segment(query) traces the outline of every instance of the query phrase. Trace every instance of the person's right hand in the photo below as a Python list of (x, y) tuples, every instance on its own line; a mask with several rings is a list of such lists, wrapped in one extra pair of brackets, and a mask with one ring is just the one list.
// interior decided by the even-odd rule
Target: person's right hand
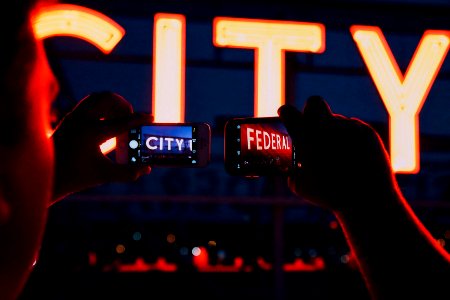
[(120, 95), (110, 92), (100, 92), (90, 94), (81, 100), (60, 122), (52, 135), (55, 151), (55, 167), (54, 202), (72, 193), (110, 182), (133, 182), (143, 175), (150, 173), (150, 166), (137, 166), (117, 163), (101, 152), (100, 145), (104, 142), (120, 134), (125, 133), (131, 128), (152, 122), (153, 118), (150, 114), (134, 113), (132, 105)]
[(278, 113), (286, 127), (296, 149), (297, 161), (302, 165), (291, 173), (289, 177), (289, 187), (296, 194), (316, 204), (338, 212), (350, 209), (356, 209), (362, 205), (369, 209), (371, 203), (385, 199), (387, 195), (393, 193), (396, 186), (387, 152), (380, 137), (372, 127), (358, 119), (346, 117), (332, 113), (327, 103), (319, 96), (312, 96), (307, 101), (302, 112), (290, 105), (284, 105), (279, 108)]

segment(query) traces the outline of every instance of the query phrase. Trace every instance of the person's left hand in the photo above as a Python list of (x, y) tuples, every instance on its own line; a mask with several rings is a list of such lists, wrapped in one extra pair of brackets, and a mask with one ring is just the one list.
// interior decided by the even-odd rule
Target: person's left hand
[(120, 164), (114, 162), (101, 151), (100, 145), (109, 139), (125, 132), (130, 128), (152, 122), (152, 116), (148, 114), (134, 113), (132, 106), (129, 102), (119, 95), (111, 92), (102, 92), (88, 95), (79, 102), (74, 109), (63, 118), (56, 128), (52, 136), (55, 152), (55, 174), (53, 203), (72, 193), (109, 182), (124, 182), (137, 180), (140, 176), (150, 173), (151, 169), (149, 166), (140, 166)]

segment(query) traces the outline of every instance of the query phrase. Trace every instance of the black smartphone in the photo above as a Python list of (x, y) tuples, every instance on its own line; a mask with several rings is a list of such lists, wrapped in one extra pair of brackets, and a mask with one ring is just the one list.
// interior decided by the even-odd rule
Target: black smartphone
[(210, 162), (211, 150), (211, 130), (209, 124), (205, 123), (151, 123), (140, 127), (130, 129), (127, 134), (121, 135), (117, 137), (116, 148), (116, 162), (122, 163), (169, 167), (204, 167)]
[(224, 157), (225, 169), (229, 174), (253, 177), (286, 173), (296, 165), (294, 147), (291, 139), (284, 125), (278, 117), (266, 117), (250, 118), (234, 118), (227, 121), (225, 125), (224, 134)]

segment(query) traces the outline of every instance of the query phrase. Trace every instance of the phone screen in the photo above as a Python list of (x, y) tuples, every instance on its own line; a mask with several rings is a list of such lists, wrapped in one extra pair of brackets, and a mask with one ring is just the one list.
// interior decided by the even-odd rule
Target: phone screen
[(129, 137), (129, 152), (128, 154), (130, 163), (150, 164), (161, 165), (194, 165), (198, 164), (198, 131), (196, 126), (190, 125), (148, 125), (130, 130)]
[(283, 123), (277, 118), (247, 118), (230, 120), (227, 124), (226, 129), (225, 153), (226, 169), (233, 174), (252, 176), (264, 175), (287, 172), (294, 164), (295, 156), (292, 141)]

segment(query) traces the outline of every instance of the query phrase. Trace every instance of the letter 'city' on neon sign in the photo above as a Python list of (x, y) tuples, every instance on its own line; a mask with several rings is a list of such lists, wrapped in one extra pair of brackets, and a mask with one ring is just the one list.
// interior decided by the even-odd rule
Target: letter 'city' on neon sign
[(254, 115), (258, 117), (277, 116), (277, 109), (284, 103), (285, 95), (285, 51), (309, 52), (320, 53), (324, 51), (325, 47), (325, 28), (323, 24), (299, 22), (295, 22), (238, 18), (216, 17), (214, 20), (214, 32), (213, 41), (215, 46), (222, 47), (249, 48), (255, 49), (255, 102)]
[(450, 31), (441, 31), (431, 30), (425, 31), (407, 70), (404, 77), (380, 29), (373, 26), (361, 26), (353, 25), (350, 30), (366, 65), (389, 114), (390, 128), (390, 153), (393, 170), (399, 173), (417, 173), (419, 169), (419, 113), (448, 51), (450, 40)]
[[(450, 31), (429, 30), (425, 32), (407, 71), (403, 76), (379, 28), (372, 26), (355, 26), (351, 26), (351, 32), (366, 65), (388, 111), (390, 120), (390, 153), (394, 172), (415, 173), (419, 170), (419, 134), (418, 115), (448, 51), (450, 43)], [(325, 28), (322, 24), (268, 20), (229, 18), (219, 17), (214, 19), (214, 44), (219, 47), (251, 48), (255, 50), (255, 116), (259, 117), (276, 115), (276, 111), (284, 102), (284, 51), (299, 51), (321, 53), (325, 48)], [(183, 15), (169, 14), (156, 14), (154, 30), (154, 56), (153, 109), (155, 120), (165, 120), (169, 122), (184, 122), (185, 58), (185, 19)], [(68, 4), (58, 4), (44, 8), (34, 19), (33, 25), (37, 38), (44, 38), (54, 36), (71, 36), (83, 39), (93, 44), (106, 54), (110, 53), (122, 37), (125, 31), (114, 21), (102, 14), (84, 7)], [(100, 147), (105, 154), (115, 148), (115, 139), (111, 139)]]

